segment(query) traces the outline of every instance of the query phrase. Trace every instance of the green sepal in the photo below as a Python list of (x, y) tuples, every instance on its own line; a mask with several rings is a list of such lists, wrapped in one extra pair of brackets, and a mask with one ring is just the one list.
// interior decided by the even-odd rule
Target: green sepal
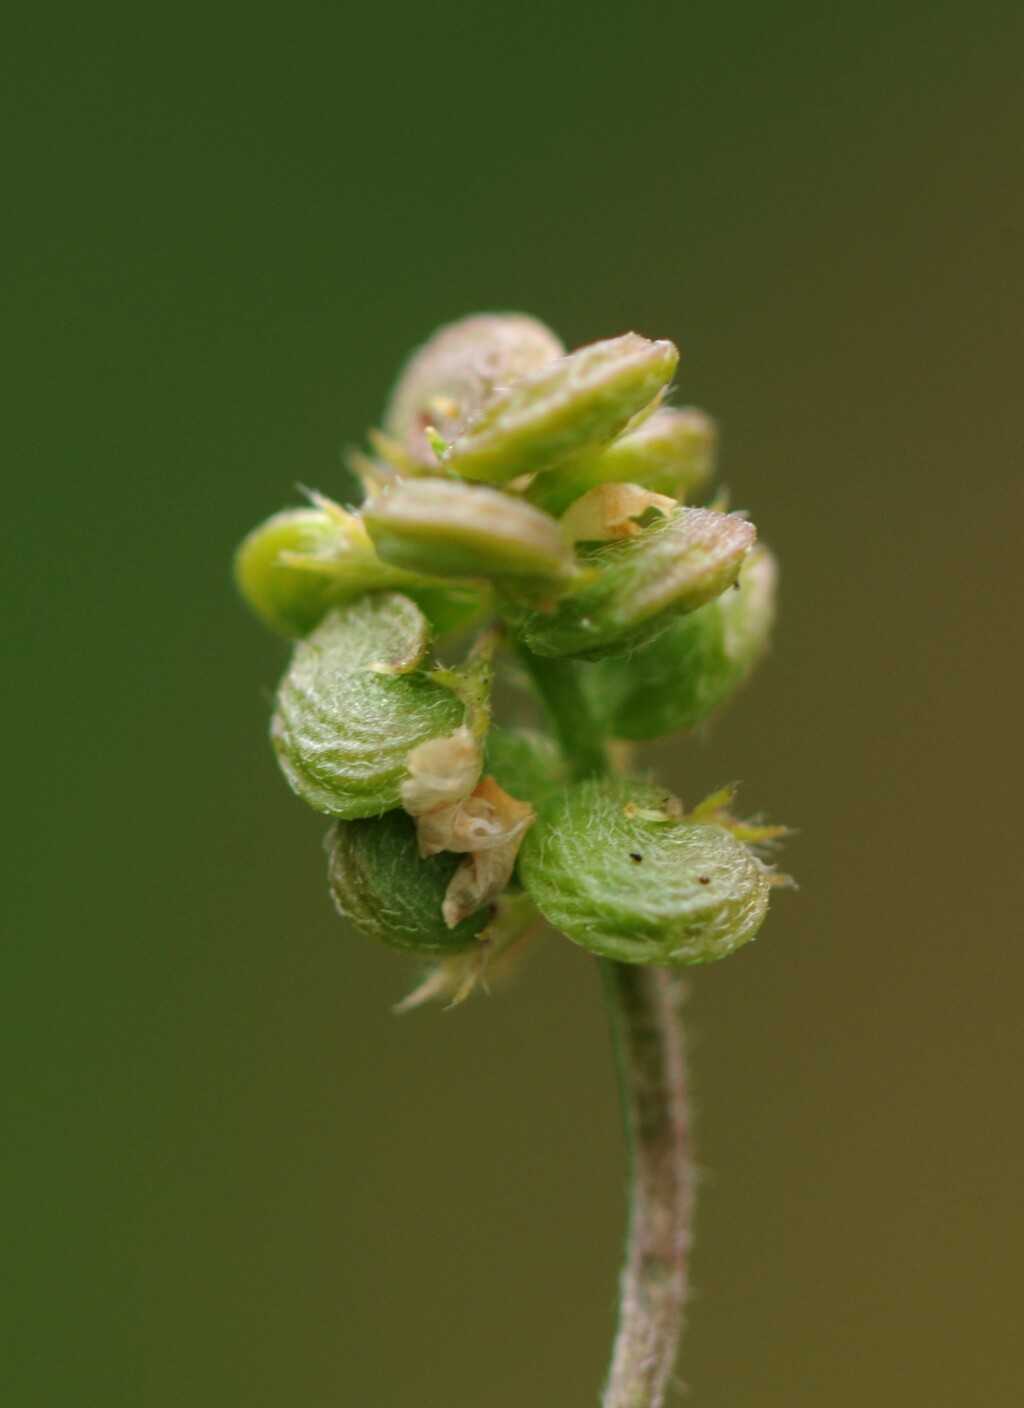
[(574, 941), (600, 956), (628, 963), (671, 966), (704, 963), (722, 958), (754, 938), (765, 916), (771, 887), (767, 870), (745, 845), (717, 825), (686, 820), (677, 799), (649, 783), (620, 779), (583, 782), (548, 804), (525, 838), (519, 857), (519, 875), (529, 895), (551, 924)]
[(661, 407), (636, 428), (628, 430), (598, 453), (583, 453), (560, 468), (558, 474), (539, 478), (530, 489), (529, 497), (552, 513), (560, 514), (579, 496), (601, 483), (635, 483), (653, 492), (664, 494), (682, 502), (691, 501), (708, 487), (713, 473), (717, 435), (714, 420), (695, 408)]
[(505, 386), (564, 354), (563, 344), (544, 324), (526, 314), (509, 313), (470, 316), (443, 327), (412, 355), (398, 379), (384, 418), (385, 433), (421, 468), (437, 468), (439, 448), (457, 437), (498, 386)]
[(545, 585), (567, 581), (574, 569), (574, 556), (562, 538), (557, 519), (521, 499), (493, 488), (437, 478), (399, 480), (364, 506), (363, 520), (381, 558), (396, 567), (433, 576), (465, 576), (523, 580)]
[(701, 723), (743, 682), (765, 650), (774, 618), (776, 565), (768, 549), (755, 547), (744, 563), (734, 587), (692, 613), (675, 618), (657, 638), (630, 657), (605, 660), (584, 668), (582, 682), (594, 713), (612, 736), (635, 741), (649, 740)]
[(293, 790), (315, 810), (347, 819), (376, 815), (400, 805), (400, 786), (407, 775), (406, 758), (413, 748), (462, 724), (464, 707), (455, 694), (417, 669), (425, 657), (429, 639), (429, 622), (412, 600), (393, 592), (364, 598), (347, 608), (332, 611), (308, 639), (296, 647), (290, 669), (279, 687), (271, 735), (280, 766)]
[(330, 891), (339, 913), (353, 922), (363, 933), (392, 947), (425, 955), (445, 955), (466, 950), (491, 918), (488, 909), (480, 910), (449, 930), (442, 915), (442, 905), (448, 885), (462, 857), (445, 851), (425, 859), (418, 855), (416, 829), (413, 819), (403, 812), (396, 810), (380, 817), (337, 822), (328, 838)]
[(673, 376), (678, 360), (678, 350), (668, 341), (653, 342), (632, 333), (584, 347), (494, 391), (447, 450), (441, 465), (467, 479), (504, 482), (523, 474), (551, 470), (585, 448), (600, 448), (620, 433), (637, 413), (650, 403)]
[(756, 536), (754, 526), (742, 518), (705, 509), (683, 507), (653, 523), (636, 536), (601, 545), (583, 559), (586, 575), (582, 586), (561, 598), (551, 610), (528, 612), (511, 610), (510, 620), (526, 647), (538, 656), (592, 659), (628, 652), (659, 633), (677, 615), (697, 609), (732, 585)]

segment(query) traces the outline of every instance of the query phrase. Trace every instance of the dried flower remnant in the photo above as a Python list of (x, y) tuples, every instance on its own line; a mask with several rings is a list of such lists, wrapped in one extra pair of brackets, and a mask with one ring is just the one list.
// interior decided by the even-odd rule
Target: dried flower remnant
[(529, 803), (519, 801), (506, 792), (491, 777), (485, 776), (463, 806), (462, 817), (454, 830), (452, 843), (446, 849), (467, 852), (450, 884), (443, 907), (446, 922), (453, 927), (476, 910), (495, 901), (509, 883), (520, 847), (526, 832), (537, 818)]
[(509, 883), (522, 837), (536, 816), (531, 806), (512, 797), (490, 776), (481, 779), (482, 752), (470, 729), (464, 725), (449, 735), (429, 741), (412, 751), (407, 761), (408, 777), (402, 786), (402, 804), (416, 822), (420, 856), (427, 857), (446, 850), (465, 857), (453, 876), (442, 910), (450, 928), (478, 909), (493, 902)]
[[(449, 810), (466, 799), (474, 789), (482, 771), (483, 761), (481, 746), (469, 726), (462, 725), (452, 733), (430, 740), (414, 749), (406, 759), (407, 777), (400, 788), (402, 805), (411, 816), (418, 818)], [(440, 845), (427, 850), (421, 846), (421, 853), (427, 854), (446, 847)]]
[(635, 484), (600, 484), (573, 503), (561, 519), (562, 533), (568, 541), (577, 543), (610, 541), (638, 536), (643, 530), (645, 518), (653, 513), (655, 519), (669, 516), (678, 505), (677, 501), (666, 495), (655, 493)]

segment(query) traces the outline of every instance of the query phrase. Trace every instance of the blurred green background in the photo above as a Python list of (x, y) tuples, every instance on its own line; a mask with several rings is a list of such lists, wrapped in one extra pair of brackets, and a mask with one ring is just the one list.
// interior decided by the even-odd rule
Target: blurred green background
[(411, 979), (406, 963), (343, 928), (326, 900), (321, 824), (281, 784), (265, 739), (269, 696), (287, 653), (244, 613), (228, 577), (234, 542), (305, 483), (333, 490), (342, 445), (360, 441), (405, 354), (439, 323), (475, 309), (523, 308), (549, 321), (571, 345), (632, 329), (681, 344), (681, 395), (721, 419), (724, 479), (783, 561), (782, 611), (774, 655), (708, 736), (662, 749), (666, 773), (686, 798), (741, 777), (744, 803), (801, 828), (786, 855), (803, 889), (778, 896), (760, 943), (694, 975), (689, 1003), (702, 1179), (692, 1312), (680, 1373), (694, 1408), (946, 1408), (1023, 1403), (1020, 858), (1016, 841), (1021, 752), (1014, 675), (1019, 630), (1022, 145), (1020, 9), (967, 3), (478, 5), (456, 0), (431, 6), (153, 4), (22, 10), (9, 27), (7, 49), (6, 475), (4, 1018), (5, 1317), (0, 1402), (15, 1408), (583, 1408), (595, 1402), (610, 1338), (622, 1222), (622, 1157), (599, 987), (589, 956), (552, 940), (510, 990), (448, 1013), (390, 1014)]

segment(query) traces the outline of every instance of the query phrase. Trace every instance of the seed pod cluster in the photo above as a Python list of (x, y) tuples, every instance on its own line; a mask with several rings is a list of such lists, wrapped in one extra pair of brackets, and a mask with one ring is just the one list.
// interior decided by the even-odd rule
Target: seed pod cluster
[(338, 909), (365, 932), (386, 943), (467, 967), (425, 987), (461, 993), (489, 954), (503, 950), (538, 913), (594, 951), (629, 962), (691, 963), (719, 956), (751, 938), (764, 915), (769, 881), (741, 833), (711, 820), (658, 815), (646, 783), (578, 779), (610, 769), (625, 740), (644, 741), (699, 724), (740, 684), (765, 649), (773, 613), (774, 563), (747, 517), (698, 502), (710, 490), (717, 431), (707, 415), (666, 400), (679, 355), (671, 342), (626, 333), (567, 352), (552, 330), (525, 314), (472, 316), (443, 328), (409, 358), (366, 450), (351, 455), (348, 504), (314, 493), (308, 506), (282, 510), (249, 533), (235, 556), (236, 581), (249, 606), (271, 629), (294, 640), (292, 661), (279, 685), (271, 730), (274, 750), (289, 786), (312, 808), (333, 818), (329, 883)]

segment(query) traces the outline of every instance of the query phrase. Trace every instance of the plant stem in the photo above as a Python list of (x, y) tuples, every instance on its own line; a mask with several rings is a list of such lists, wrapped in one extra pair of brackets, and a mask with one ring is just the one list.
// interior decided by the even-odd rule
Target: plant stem
[(523, 648), (519, 653), (570, 766), (575, 780), (581, 780), (607, 772), (608, 765), (603, 736), (595, 722), (581, 688), (573, 661), (541, 658)]
[[(684, 1037), (680, 1010), (684, 992), (681, 980), (669, 970), (601, 960), (629, 1161), (629, 1206), (625, 1257), (619, 1280), (619, 1320), (602, 1408), (661, 1408), (674, 1365), (683, 1322), (694, 1191)], [(520, 653), (577, 779), (606, 774), (609, 766), (604, 740), (588, 706), (572, 661), (544, 660), (524, 650)]]
[[(618, 1325), (602, 1408), (661, 1408), (676, 1359), (686, 1300), (686, 1269), (689, 1258), (694, 1183), (682, 1018), (683, 983), (669, 970), (601, 960), (630, 1168), (630, 1203), (624, 1261), (618, 1282)], [(608, 773), (607, 751), (569, 660), (543, 660), (524, 650), (522, 657), (577, 779)]]
[(683, 1028), (679, 1017), (684, 986), (670, 971), (602, 960), (629, 1154), (629, 1215), (625, 1258), (620, 1277), (619, 1322), (602, 1408), (661, 1408), (673, 1367), (683, 1320), (694, 1191)]

